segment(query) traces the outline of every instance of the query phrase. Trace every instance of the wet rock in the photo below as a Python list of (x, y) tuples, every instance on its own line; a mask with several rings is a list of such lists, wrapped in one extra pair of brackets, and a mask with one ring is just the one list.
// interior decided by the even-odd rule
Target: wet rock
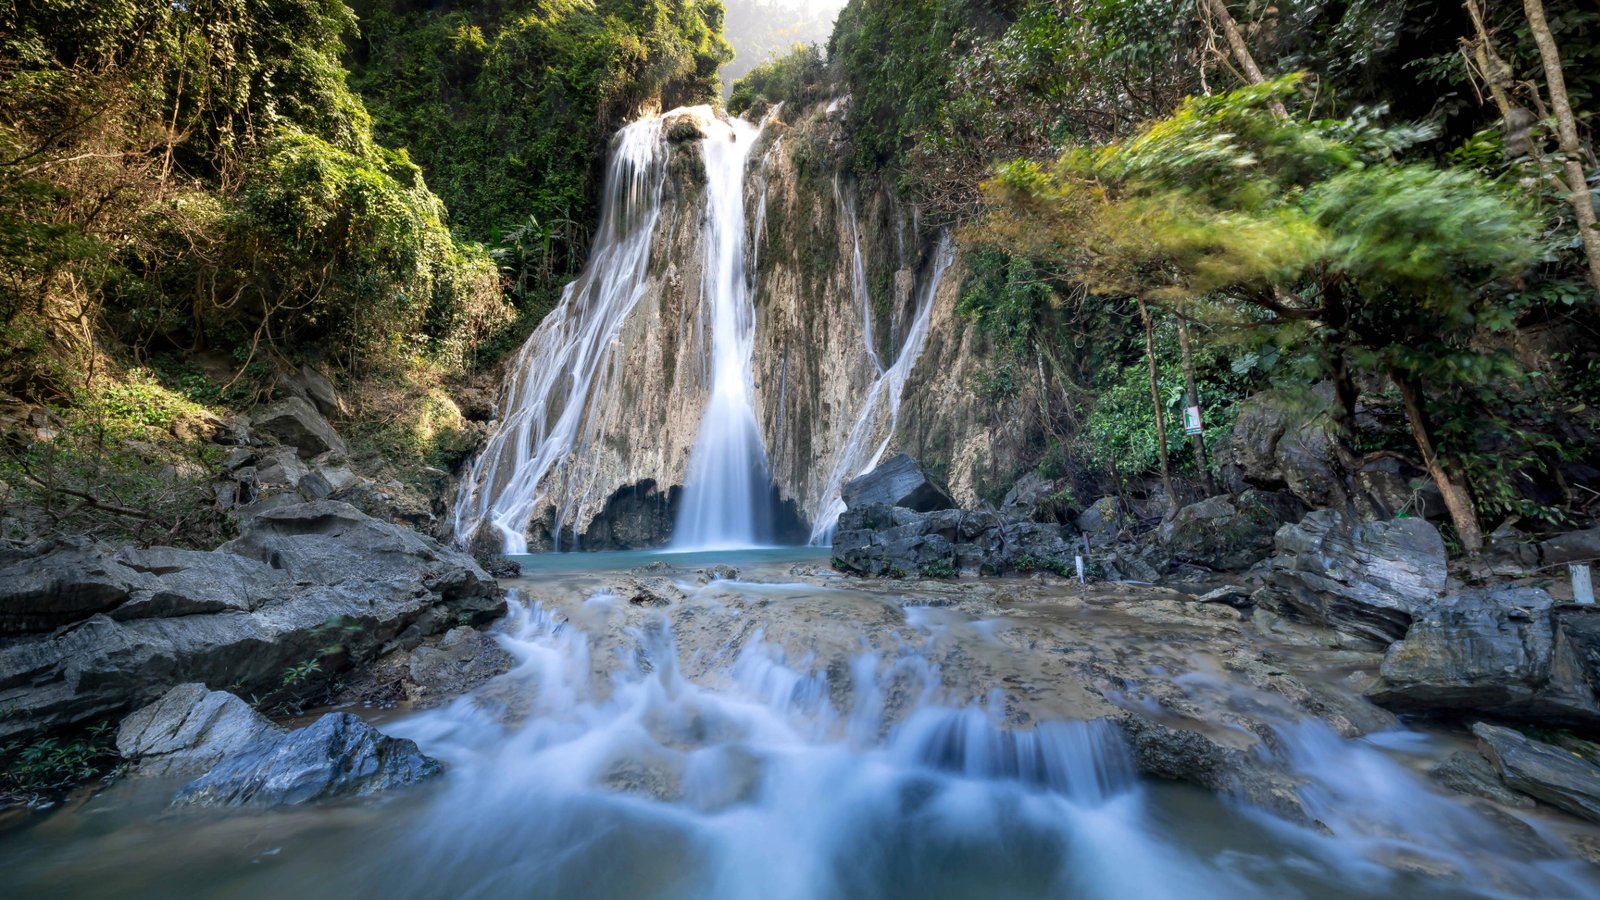
[(646, 607), (665, 607), (684, 600), (684, 594), (666, 579), (638, 579), (623, 582), (616, 588), (618, 595), (626, 599), (630, 605)]
[(1289, 494), (1248, 490), (1236, 497), (1216, 496), (1182, 508), (1162, 525), (1159, 534), (1162, 543), (1175, 559), (1222, 571), (1240, 571), (1270, 555), (1274, 546), (1274, 536), (1281, 526), (1299, 519), (1306, 509), (1299, 500)]
[(341, 453), (348, 452), (344, 441), (309, 401), (299, 397), (289, 397), (252, 416), (252, 428), (257, 435), (269, 437), (286, 446), (294, 447), (303, 458), (310, 458), (331, 450)]
[(521, 565), (518, 561), (504, 557), (493, 557), (483, 564), (485, 569), (489, 574), (498, 579), (515, 578), (521, 576)]
[(1363, 461), (1353, 476), (1356, 488), (1355, 499), (1364, 518), (1379, 520), (1392, 519), (1403, 512), (1408, 515), (1437, 520), (1447, 515), (1441, 492), (1425, 472), (1391, 455), (1385, 455)]
[(1454, 791), (1482, 798), (1506, 806), (1517, 808), (1532, 808), (1535, 804), (1531, 799), (1508, 789), (1500, 779), (1494, 767), (1480, 754), (1466, 751), (1456, 751), (1430, 771), (1430, 775), (1440, 784)]
[(1572, 753), (1530, 738), (1512, 729), (1479, 722), (1471, 727), (1478, 739), (1480, 748), (1508, 787), (1562, 810), (1595, 822), (1600, 822), (1600, 768)]
[(933, 480), (916, 460), (904, 453), (898, 453), (879, 463), (872, 471), (845, 483), (840, 493), (848, 509), (878, 504), (924, 512), (953, 508), (956, 504), (947, 492)]
[(1271, 581), (1280, 588), (1287, 603), (1314, 623), (1331, 625), (1382, 646), (1403, 636), (1414, 615), (1440, 598), (1447, 585), (1447, 553), (1437, 529), (1425, 520), (1412, 518), (1378, 522), (1354, 522), (1338, 511), (1324, 509), (1311, 512), (1296, 524), (1283, 526), (1275, 536), (1276, 553), (1271, 562)]
[(1588, 632), (1597, 619), (1578, 611), (1560, 620), (1551, 597), (1540, 588), (1506, 586), (1461, 592), (1428, 608), (1412, 623), (1404, 640), (1389, 648), (1371, 696), (1376, 702), (1398, 709), (1467, 711), (1519, 718), (1550, 719), (1567, 722), (1600, 723), (1600, 705), (1595, 698), (1595, 666), (1583, 654)]
[(273, 724), (236, 696), (222, 691), (209, 691), (203, 684), (187, 683), (173, 688), (155, 702), (132, 713), (121, 722), (116, 738), (117, 749), (123, 759), (137, 763), (138, 774), (160, 777), (195, 775), (205, 772), (226, 757), (238, 754), (281, 733)]
[(663, 491), (654, 479), (644, 479), (634, 484), (621, 487), (614, 491), (583, 533), (580, 543), (583, 549), (594, 551), (640, 549), (664, 546), (670, 539), (677, 517), (683, 489), (677, 485)]
[(1557, 566), (1575, 562), (1600, 561), (1600, 526), (1589, 529), (1561, 534), (1538, 543), (1539, 566)]
[(304, 728), (289, 732), (227, 759), (184, 787), (173, 801), (175, 806), (233, 807), (277, 807), (343, 798), (369, 796), (394, 788), (417, 784), (438, 775), (443, 769), (439, 762), (422, 754), (412, 740), (391, 738), (349, 713), (331, 713)]
[(466, 693), (510, 669), (514, 661), (493, 636), (468, 627), (450, 629), (436, 645), (420, 647), (413, 651), (408, 666), (408, 673), (412, 682), (425, 694), (440, 697), (458, 696)]
[[(95, 721), (153, 702), (173, 686), (189, 682), (236, 685), (243, 692), (281, 691), (286, 670), (316, 660), (323, 674), (362, 664), (391, 649), (414, 647), (425, 637), (453, 626), (488, 622), (505, 611), (497, 584), (467, 556), (414, 533), (367, 517), (343, 504), (321, 501), (263, 513), (246, 523), (240, 538), (209, 554), (163, 548), (108, 554), (105, 566), (137, 576), (137, 587), (121, 605), (49, 632), (0, 639), (0, 709), (0, 738)], [(135, 571), (119, 558), (145, 568)]]
[(725, 564), (710, 567), (701, 571), (699, 579), (702, 584), (706, 584), (720, 580), (737, 580), (741, 572), (737, 568)]
[(847, 510), (833, 541), (833, 567), (849, 573), (885, 577), (953, 577), (959, 574), (1001, 574), (1009, 572), (1051, 571), (1063, 575), (1072, 570), (1075, 551), (1061, 526), (1033, 521), (1015, 510), (1008, 513), (946, 509), (920, 513), (905, 508), (870, 505), (857, 514)]

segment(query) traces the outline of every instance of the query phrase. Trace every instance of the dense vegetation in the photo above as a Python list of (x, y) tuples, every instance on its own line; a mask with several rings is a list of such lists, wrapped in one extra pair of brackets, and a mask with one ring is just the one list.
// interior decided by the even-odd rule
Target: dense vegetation
[[(1594, 506), (1600, 330), (1582, 215), (1596, 184), (1586, 124), (1597, 100), (1595, 12), (1566, 5), (1540, 17), (1559, 56), (1574, 128), (1565, 128), (1532, 17), (1519, 5), (1449, 7), (1418, 3), (1229, 5), (1208, 0), (1079, 0), (1075, 2), (855, 0), (842, 13), (829, 44), (830, 94), (849, 94), (848, 128), (858, 176), (882, 178), (932, 222), (956, 225), (970, 248), (961, 308), (996, 349), (975, 390), (1034, 423), (1025, 431), (1041, 468), (1093, 492), (1154, 475), (1208, 482), (1237, 403), (1258, 390), (1288, 391), (1313, 415), (1323, 408), (1308, 387), (1324, 381), (1335, 389), (1328, 415), (1357, 450), (1407, 455), (1438, 482), (1452, 508), (1456, 540), (1471, 548), (1485, 526), (1516, 518), (1559, 522)], [(1190, 454), (1178, 424), (1183, 407), (1203, 397), (1207, 429)], [(796, 79), (776, 66), (747, 92), (776, 100)]]
[(420, 3), (413, 0), (364, 0), (356, 3), (363, 29), (352, 50), (353, 82), (373, 112), (380, 142), (408, 149), (452, 211), (451, 225), (459, 235), (504, 246), (515, 261), (524, 289), (548, 289), (581, 264), (608, 141), (616, 128), (645, 108), (711, 102), (721, 94), (717, 69), (733, 55), (722, 35), (723, 7), (719, 0), (513, 0), (467, 3)]
[[(465, 424), (445, 387), (515, 340), (517, 303), (537, 287), (547, 297), (581, 248), (607, 134), (642, 105), (713, 98), (728, 50), (720, 35), (721, 6), (709, 2), (479, 3), (457, 10), (403, 3), (376, 5), (365, 24), (340, 0), (191, 0), (181, 3), (47, 1), (7, 7), (0, 33), (0, 397), (10, 437), (0, 461), (0, 504), (38, 513), (3, 521), (5, 532), (113, 531), (151, 540), (214, 541), (228, 529), (202, 488), (214, 461), (204, 440), (230, 412), (266, 398), (278, 373), (308, 360), (338, 374), (353, 401), (350, 420), (338, 423), (360, 450), (403, 468), (459, 460)], [(434, 192), (408, 145), (461, 210), (454, 215)]]

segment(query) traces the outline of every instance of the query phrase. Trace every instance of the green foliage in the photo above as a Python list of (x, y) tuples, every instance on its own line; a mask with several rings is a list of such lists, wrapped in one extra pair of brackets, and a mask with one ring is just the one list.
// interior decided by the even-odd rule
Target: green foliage
[[(373, 0), (359, 5), (364, 29), (353, 56), (354, 83), (375, 113), (379, 140), (408, 149), (453, 211), (452, 225), (459, 233), (487, 242), (504, 223), (526, 220), (592, 222), (604, 150), (613, 130), (644, 107), (713, 101), (719, 93), (716, 71), (732, 54), (721, 34), (723, 9), (719, 0), (516, 0), (447, 11), (421, 8), (403, 0)], [(561, 248), (564, 272), (583, 258), (582, 241)]]
[(728, 112), (738, 115), (754, 110), (758, 112), (769, 106), (782, 103), (796, 110), (823, 98), (826, 72), (821, 53), (816, 45), (795, 44), (784, 56), (775, 56), (760, 64), (734, 83), (727, 104)]
[(109, 771), (119, 759), (113, 744), (115, 732), (110, 722), (102, 722), (75, 736), (44, 736), (27, 742), (13, 741), (0, 745), (0, 792), (27, 797), (60, 792)]
[(922, 565), (919, 572), (920, 577), (927, 578), (949, 579), (957, 577), (959, 573), (952, 562), (946, 559), (942, 559)]

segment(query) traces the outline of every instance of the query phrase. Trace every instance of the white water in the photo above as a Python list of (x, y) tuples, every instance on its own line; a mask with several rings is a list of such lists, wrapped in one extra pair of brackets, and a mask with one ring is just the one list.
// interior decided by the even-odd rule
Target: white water
[(597, 391), (606, 383), (603, 372), (617, 360), (615, 340), (629, 314), (645, 293), (652, 235), (661, 210), (661, 194), (666, 175), (666, 146), (661, 134), (663, 117), (651, 117), (623, 128), (614, 142), (606, 179), (601, 219), (591, 256), (579, 278), (567, 286), (559, 304), (544, 319), (509, 366), (510, 376), (501, 405), (501, 420), (486, 447), (473, 464), (456, 505), (455, 534), (459, 543), (468, 544), (486, 522), (502, 536), (505, 553), (527, 552), (526, 530), (536, 511), (548, 504), (556, 509), (553, 532), (559, 549), (562, 524), (569, 521), (569, 511), (584, 498), (572, 479), (561, 496), (549, 496), (548, 479), (555, 467), (589, 456), (601, 436), (585, 416)]
[(701, 289), (701, 334), (710, 334), (710, 393), (687, 470), (682, 501), (674, 531), (673, 548), (679, 550), (734, 549), (768, 542), (772, 518), (769, 461), (755, 413), (752, 373), (755, 321), (750, 272), (746, 266), (746, 228), (744, 186), (749, 155), (760, 131), (739, 119), (732, 119), (726, 135), (715, 132), (703, 142), (707, 183), (703, 241), (706, 274)]
[[(839, 517), (846, 509), (840, 493), (844, 483), (873, 469), (883, 457), (896, 428), (906, 383), (925, 346), (933, 306), (943, 275), (954, 257), (949, 234), (942, 234), (932, 264), (932, 268), (916, 305), (916, 312), (892, 364), (885, 370), (872, 346), (870, 301), (865, 286), (865, 276), (860, 274), (859, 246), (856, 252), (856, 291), (868, 325), (865, 331), (867, 349), (880, 373), (866, 393), (846, 442), (837, 453), (821, 495), (823, 502), (812, 526), (810, 543), (816, 545), (829, 544)], [(854, 228), (854, 208), (849, 207), (852, 223)]]

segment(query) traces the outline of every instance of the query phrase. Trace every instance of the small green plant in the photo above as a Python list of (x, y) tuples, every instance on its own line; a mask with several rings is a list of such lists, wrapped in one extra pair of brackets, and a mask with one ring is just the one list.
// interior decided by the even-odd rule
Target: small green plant
[(952, 562), (946, 558), (922, 565), (920, 575), (925, 578), (954, 578), (958, 576), (958, 571)]
[(112, 743), (113, 733), (110, 722), (102, 722), (73, 737), (55, 736), (41, 737), (28, 742), (14, 741), (0, 745), (0, 792), (35, 796), (63, 791), (109, 771), (118, 759)]

